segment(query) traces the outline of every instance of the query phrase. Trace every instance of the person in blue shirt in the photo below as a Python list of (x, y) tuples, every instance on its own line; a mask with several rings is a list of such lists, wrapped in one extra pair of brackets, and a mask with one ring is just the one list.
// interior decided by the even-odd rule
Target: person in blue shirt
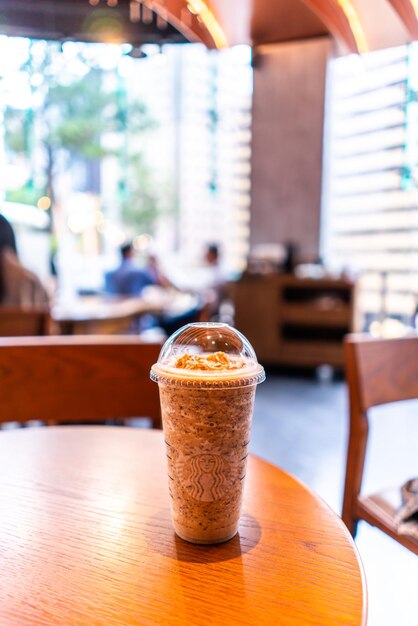
[(157, 284), (156, 279), (152, 272), (145, 268), (141, 268), (136, 265), (133, 260), (135, 252), (132, 243), (126, 243), (120, 247), (121, 263), (115, 270), (110, 271), (105, 274), (105, 289), (106, 293), (114, 295), (139, 296), (146, 286)]
[[(158, 285), (162, 287), (172, 287), (171, 283), (163, 276), (159, 270), (156, 258), (151, 256), (147, 268), (140, 268), (135, 264), (133, 258), (135, 253), (131, 242), (121, 246), (120, 251), (122, 259), (119, 267), (105, 274), (105, 292), (110, 295), (131, 296), (139, 296), (145, 287), (151, 285)], [(179, 314), (163, 313), (159, 315), (146, 314), (141, 316), (133, 325), (132, 330), (141, 332), (156, 327), (161, 328), (166, 334), (170, 335), (185, 324), (200, 320), (201, 306), (197, 305)]]

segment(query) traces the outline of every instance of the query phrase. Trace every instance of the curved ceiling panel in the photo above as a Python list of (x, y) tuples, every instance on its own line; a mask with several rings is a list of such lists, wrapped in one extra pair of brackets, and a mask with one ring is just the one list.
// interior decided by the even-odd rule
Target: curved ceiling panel
[(366, 35), (368, 47), (371, 50), (392, 47), (404, 44), (411, 40), (411, 38), (405, 25), (391, 4), (389, 0), (352, 0), (355, 4), (359, 18)]
[(338, 43), (341, 52), (359, 52), (404, 44), (412, 39), (418, 39), (418, 0), (205, 0), (221, 25), (229, 45), (248, 43), (255, 45), (288, 41), (332, 34)]
[(303, 0), (208, 0), (208, 3), (219, 20), (225, 32), (229, 45), (244, 43), (256, 45), (322, 36), (328, 34), (328, 29), (314, 12), (304, 4)]
[(409, 33), (414, 40), (418, 39), (418, 0), (390, 0), (391, 4), (397, 12), (407, 28)]
[(231, 44), (225, 34), (223, 25), (214, 12), (209, 2), (201, 0), (148, 0), (148, 3), (152, 5), (155, 11), (167, 18), (170, 23), (190, 41), (198, 41), (205, 44), (208, 48), (222, 48)]
[(318, 15), (327, 26), (329, 30), (336, 38), (342, 40), (349, 52), (364, 52), (368, 50), (368, 46), (365, 32), (361, 23), (355, 5), (349, 0), (304, 0), (306, 4)]

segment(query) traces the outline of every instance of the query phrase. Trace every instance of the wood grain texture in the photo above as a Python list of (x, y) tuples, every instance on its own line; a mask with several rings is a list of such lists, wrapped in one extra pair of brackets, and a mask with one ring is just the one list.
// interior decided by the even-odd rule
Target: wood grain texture
[(240, 533), (228, 543), (210, 547), (187, 544), (175, 536), (171, 526), (163, 438), (160, 432), (136, 429), (86, 426), (7, 431), (0, 433), (0, 551), (3, 567), (0, 589), (0, 622), (1, 626), (114, 625), (248, 625), (313, 626), (364, 625), (366, 609), (363, 573), (353, 542), (342, 522), (323, 502), (288, 474), (257, 458), (250, 456)]
[[(365, 497), (361, 494), (369, 431), (369, 420), (368, 409), (380, 405), (411, 399), (418, 398), (418, 335), (389, 339), (373, 338), (367, 335), (359, 334), (346, 336), (345, 344), (346, 368), (350, 410), (350, 423), (342, 517), (350, 532), (355, 536), (359, 520), (364, 520), (377, 527), (413, 552), (418, 554), (418, 541), (412, 537), (398, 533), (395, 521), (396, 508), (393, 507), (390, 500), (384, 493)], [(397, 419), (395, 409), (393, 419)]]
[(141, 417), (151, 417), (154, 427), (161, 427), (161, 422), (158, 386), (149, 379), (150, 368), (157, 360), (161, 345), (144, 343), (136, 337), (113, 337), (105, 336), (83, 337), (52, 337), (14, 338), (0, 339), (0, 422), (13, 421), (23, 422), (33, 420), (62, 422), (103, 421), (107, 419)]
[(382, 339), (360, 334), (347, 337), (346, 347), (347, 359), (352, 361), (357, 370), (356, 374), (359, 398), (359, 408), (364, 411), (373, 406), (409, 399), (418, 398), (418, 334), (413, 334), (400, 338)]
[(0, 307), (0, 336), (8, 337), (11, 336), (32, 336), (45, 335), (49, 334), (51, 321), (48, 310), (35, 308), (33, 309), (25, 309), (17, 307)]

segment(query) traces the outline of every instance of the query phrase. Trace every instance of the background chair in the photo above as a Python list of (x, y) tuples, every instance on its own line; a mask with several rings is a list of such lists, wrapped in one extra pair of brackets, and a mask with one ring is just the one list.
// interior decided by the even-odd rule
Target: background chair
[(418, 555), (418, 540), (398, 533), (395, 518), (396, 512), (401, 503), (401, 491), (396, 489), (366, 497), (361, 494), (361, 489), (369, 429), (368, 410), (375, 406), (405, 400), (418, 398), (418, 336), (389, 339), (376, 339), (363, 335), (347, 335), (345, 343), (346, 373), (349, 392), (350, 412), (350, 428), (342, 518), (352, 535), (355, 536), (359, 520), (364, 520), (378, 528)]
[(49, 334), (50, 330), (50, 318), (49, 311), (45, 309), (24, 309), (16, 307), (0, 307), (0, 336), (6, 337), (13, 336), (36, 336)]
[(151, 365), (156, 362), (161, 346), (157, 343), (144, 343), (136, 337), (124, 336), (79, 336), (73, 337), (51, 336), (24, 338), (0, 338), (0, 422), (41, 420), (47, 423), (100, 422), (110, 419), (141, 417), (150, 417), (154, 428), (161, 428), (161, 422), (158, 387), (149, 377)]

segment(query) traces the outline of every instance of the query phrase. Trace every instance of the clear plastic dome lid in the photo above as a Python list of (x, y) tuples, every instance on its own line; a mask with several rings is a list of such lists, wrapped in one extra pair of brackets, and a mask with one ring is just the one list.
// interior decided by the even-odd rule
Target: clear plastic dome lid
[(224, 323), (192, 323), (181, 328), (168, 338), (161, 350), (158, 361), (151, 369), (151, 378), (156, 382), (178, 386), (209, 387), (214, 388), (244, 386), (257, 384), (266, 379), (263, 367), (259, 365), (253, 348), (250, 343), (239, 331)]

